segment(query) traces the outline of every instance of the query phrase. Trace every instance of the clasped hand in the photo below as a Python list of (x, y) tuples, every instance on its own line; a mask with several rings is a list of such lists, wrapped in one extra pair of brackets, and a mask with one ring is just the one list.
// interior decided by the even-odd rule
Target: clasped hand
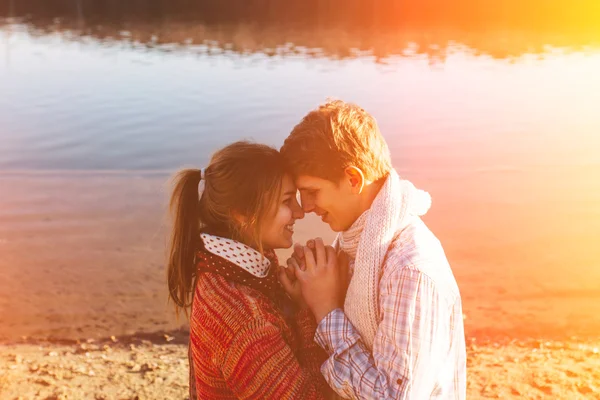
[(332, 311), (343, 306), (349, 279), (348, 266), (348, 260), (346, 254), (341, 251), (338, 255), (332, 246), (325, 246), (321, 237), (314, 240), (309, 240), (305, 246), (295, 244), (293, 255), (286, 261), (286, 267), (280, 267), (279, 278), (282, 285), (288, 294), (299, 307), (308, 307), (314, 315), (317, 322), (319, 322)]

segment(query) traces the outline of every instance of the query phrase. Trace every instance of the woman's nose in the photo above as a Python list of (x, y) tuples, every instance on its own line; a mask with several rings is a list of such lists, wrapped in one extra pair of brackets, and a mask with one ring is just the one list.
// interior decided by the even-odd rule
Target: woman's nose
[(293, 208), (292, 210), (294, 219), (300, 219), (304, 218), (305, 214), (305, 213), (301, 205), (296, 201), (293, 203), (295, 203)]
[(300, 207), (294, 211), (293, 216), (296, 219), (300, 219), (304, 218), (305, 214), (305, 213)]

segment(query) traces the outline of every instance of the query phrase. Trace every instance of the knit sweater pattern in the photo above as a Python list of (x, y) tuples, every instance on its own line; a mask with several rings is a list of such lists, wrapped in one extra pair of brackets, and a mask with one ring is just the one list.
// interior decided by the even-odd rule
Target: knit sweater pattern
[[(319, 370), (327, 356), (313, 340), (316, 324), (310, 312), (305, 309), (295, 312), (284, 312), (291, 309), (275, 302), (273, 298), (255, 288), (240, 283), (219, 273), (205, 271), (198, 274), (190, 318), (190, 387), (195, 398), (220, 400), (239, 399), (326, 399), (329, 395), (329, 389)], [(210, 254), (216, 262), (228, 262), (226, 259)], [(207, 259), (208, 252), (204, 249), (203, 259)], [(229, 268), (240, 268), (230, 262)]]

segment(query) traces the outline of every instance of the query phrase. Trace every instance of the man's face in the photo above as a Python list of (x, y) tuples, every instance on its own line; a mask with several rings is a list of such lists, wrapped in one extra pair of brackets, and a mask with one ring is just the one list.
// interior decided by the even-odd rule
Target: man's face
[(360, 215), (360, 194), (353, 190), (351, 182), (345, 176), (336, 183), (326, 179), (308, 175), (299, 175), (295, 181), (296, 185), (300, 192), (302, 209), (307, 213), (313, 212), (320, 216), (323, 222), (327, 223), (333, 231), (339, 232), (348, 229)]

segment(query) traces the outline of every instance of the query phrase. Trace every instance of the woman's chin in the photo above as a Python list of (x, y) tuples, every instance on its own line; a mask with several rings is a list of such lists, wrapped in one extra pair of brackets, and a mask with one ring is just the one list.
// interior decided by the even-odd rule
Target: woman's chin
[(280, 239), (275, 242), (270, 243), (269, 245), (265, 244), (263, 244), (264, 249), (265, 248), (269, 248), (274, 250), (277, 249), (287, 249), (293, 246), (293, 239), (290, 237), (281, 237)]
[(281, 242), (282, 246), (279, 248), (284, 248), (286, 249), (292, 247), (293, 243), (293, 235), (285, 235), (285, 237), (283, 237)]

